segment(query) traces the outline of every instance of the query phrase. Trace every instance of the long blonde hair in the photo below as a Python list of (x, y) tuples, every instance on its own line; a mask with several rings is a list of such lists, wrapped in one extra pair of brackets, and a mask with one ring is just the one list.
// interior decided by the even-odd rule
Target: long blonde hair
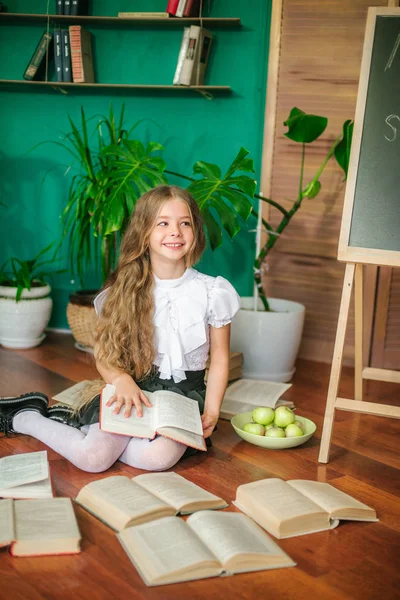
[(117, 268), (107, 281), (104, 287), (108, 292), (102, 308), (97, 327), (95, 357), (106, 367), (117, 368), (129, 373), (136, 380), (140, 380), (151, 372), (155, 356), (153, 319), (154, 307), (153, 288), (154, 282), (149, 253), (149, 239), (162, 205), (168, 200), (179, 199), (186, 203), (190, 212), (194, 237), (192, 245), (185, 257), (186, 267), (194, 265), (200, 258), (205, 246), (205, 237), (202, 219), (198, 205), (188, 192), (176, 186), (161, 185), (147, 192), (139, 198), (121, 244), (120, 255)]

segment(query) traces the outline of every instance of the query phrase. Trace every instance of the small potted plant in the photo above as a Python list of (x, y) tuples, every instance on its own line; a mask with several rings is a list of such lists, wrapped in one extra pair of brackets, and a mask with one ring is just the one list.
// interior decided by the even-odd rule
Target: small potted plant
[(55, 260), (43, 260), (43, 256), (51, 249), (51, 244), (38, 253), (36, 257), (30, 260), (23, 260), (13, 257), (7, 260), (0, 270), (0, 344), (8, 348), (16, 348), (25, 349), (34, 347), (40, 344), (45, 337), (44, 331), (50, 319), (52, 307), (52, 300), (50, 296), (51, 288), (47, 281), (51, 274), (42, 268)]

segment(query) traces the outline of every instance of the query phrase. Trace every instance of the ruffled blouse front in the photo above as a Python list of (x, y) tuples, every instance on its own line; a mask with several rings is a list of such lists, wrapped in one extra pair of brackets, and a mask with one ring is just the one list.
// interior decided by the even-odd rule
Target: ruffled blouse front
[[(207, 276), (189, 267), (180, 278), (169, 280), (160, 279), (155, 276), (154, 294), (155, 298), (155, 309), (153, 321), (155, 326), (155, 341), (156, 355), (154, 363), (159, 368), (159, 378), (164, 379), (173, 378), (176, 383), (185, 379), (185, 371), (201, 370), (205, 368), (209, 352), (209, 327), (221, 327), (230, 323), (240, 306), (240, 298), (231, 284), (224, 278)], [(95, 298), (95, 308), (99, 315), (107, 290), (105, 290)]]

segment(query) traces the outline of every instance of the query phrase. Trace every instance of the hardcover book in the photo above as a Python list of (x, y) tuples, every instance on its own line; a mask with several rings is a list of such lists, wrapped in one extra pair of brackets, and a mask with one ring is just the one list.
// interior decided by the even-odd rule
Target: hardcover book
[(23, 77), (27, 80), (31, 80), (35, 78), (38, 74), (39, 68), (43, 66), (46, 55), (48, 53), (50, 45), (52, 41), (53, 36), (51, 32), (45, 31), (42, 36), (34, 52), (24, 73)]
[(58, 29), (54, 29), (53, 36), (54, 34), (54, 57), (55, 65), (56, 81), (63, 82), (63, 75), (62, 52), (61, 30), (56, 28)]
[(49, 466), (47, 456), (47, 451), (34, 452), (7, 456), (0, 459), (0, 497), (7, 498), (53, 498), (53, 493), (49, 470)]
[(117, 535), (120, 542), (147, 586), (153, 586), (239, 573), (295, 566), (294, 561), (260, 528), (250, 519), (241, 513), (201, 511), (192, 515), (185, 521), (177, 517), (166, 517), (153, 522), (127, 528)]
[(71, 61), (70, 47), (69, 32), (66, 28), (61, 30), (62, 48), (62, 53), (63, 75), (63, 81), (68, 82), (72, 82)]
[(129, 418), (124, 417), (122, 409), (119, 414), (113, 414), (114, 406), (107, 407), (106, 403), (112, 396), (115, 390), (114, 386), (107, 384), (101, 393), (100, 416), (100, 428), (104, 431), (137, 437), (153, 439), (157, 434), (169, 438), (196, 449), (206, 451), (206, 447), (198, 403), (194, 400), (173, 392), (162, 390), (151, 393), (145, 392), (152, 405), (150, 408), (142, 405), (143, 413), (142, 417), (138, 417), (134, 408)]
[(69, 27), (69, 33), (71, 53), (71, 58), (72, 74), (74, 83), (95, 83), (93, 64), (91, 33), (79, 25)]
[(81, 489), (75, 501), (84, 508), (115, 530), (120, 531), (127, 527), (150, 521), (166, 516), (181, 514), (189, 514), (199, 510), (224, 508), (228, 504), (222, 499), (173, 472), (143, 474), (130, 479), (124, 476), (111, 476), (89, 483)]
[(242, 485), (237, 488), (236, 500), (232, 503), (274, 536), (280, 539), (335, 528), (341, 520), (378, 521), (375, 510), (362, 503), (331, 485), (327, 483), (305, 480), (296, 480), (286, 481), (276, 478), (270, 478)]
[(31, 556), (79, 553), (81, 537), (70, 498), (53, 498), (45, 500), (16, 500), (8, 499), (0, 500), (0, 546), (10, 546), (10, 553), (14, 556)]

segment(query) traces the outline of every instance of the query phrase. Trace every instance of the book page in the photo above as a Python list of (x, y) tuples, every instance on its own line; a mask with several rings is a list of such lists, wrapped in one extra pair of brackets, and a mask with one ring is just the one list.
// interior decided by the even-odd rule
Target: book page
[(107, 407), (106, 404), (113, 394), (115, 390), (114, 386), (108, 384), (104, 389), (101, 395), (101, 429), (105, 431), (118, 433), (135, 437), (139, 437), (152, 439), (155, 435), (155, 424), (154, 426), (155, 414), (154, 399), (152, 393), (145, 392), (153, 407), (148, 407), (142, 404), (143, 413), (141, 418), (137, 416), (135, 408), (133, 408), (130, 416), (125, 418), (123, 407), (118, 414), (114, 414), (114, 405)]
[(303, 480), (293, 480), (286, 483), (294, 488), (320, 506), (331, 515), (335, 516), (334, 512), (344, 509), (348, 509), (363, 510), (371, 512), (372, 518), (376, 511), (347, 494), (337, 489), (330, 484), (322, 482)]
[(201, 511), (192, 515), (188, 518), (187, 523), (196, 533), (206, 546), (210, 548), (215, 555), (223, 565), (232, 558), (239, 555), (250, 554), (270, 554), (271, 556), (284, 555), (279, 546), (248, 517), (240, 513), (223, 512), (217, 513), (209, 511)]
[[(155, 473), (139, 475), (134, 478), (134, 482), (143, 487), (153, 494), (157, 496), (167, 503), (172, 506), (178, 511), (184, 506), (189, 503), (196, 502), (208, 502), (221, 500), (219, 497), (207, 491), (176, 473), (172, 472), (167, 472), (163, 473)], [(223, 500), (220, 505), (225, 505)]]
[(199, 435), (179, 428), (171, 427), (162, 427), (158, 428), (158, 432), (163, 436), (179, 442), (185, 445), (199, 450), (206, 451), (207, 449), (205, 441), (203, 435)]
[(152, 511), (170, 507), (164, 501), (152, 494), (150, 492), (127, 477), (123, 476), (111, 476), (94, 481), (84, 486), (77, 496), (76, 501), (86, 507), (97, 516), (118, 530), (122, 529), (127, 522)]
[(0, 500), (0, 547), (10, 544), (11, 542), (15, 540), (14, 513), (13, 506), (13, 499), (6, 499), (4, 500)]
[(199, 407), (197, 402), (182, 395), (167, 391), (162, 390), (154, 393), (153, 397), (156, 410), (155, 424), (157, 429), (165, 426), (179, 428), (203, 436), (203, 431)]
[(47, 451), (42, 451), (38, 452), (34, 452), (21, 454), (17, 454), (5, 457), (0, 460), (0, 495), (2, 490), (13, 487), (42, 480), (49, 477), (49, 472), (47, 456)]
[(51, 398), (59, 403), (68, 405), (72, 406), (76, 406), (80, 404), (81, 397), (85, 390), (87, 388), (92, 385), (92, 381), (88, 380), (84, 380), (66, 389)]
[(242, 405), (250, 406), (249, 410), (253, 410), (254, 407), (265, 406), (275, 408), (277, 402), (280, 397), (286, 390), (290, 388), (292, 384), (245, 379), (240, 379), (227, 388), (221, 408), (221, 412), (230, 410), (233, 402), (233, 410), (237, 412), (246, 412)]
[(31, 500), (19, 500), (14, 503), (16, 537), (16, 541), (57, 540), (75, 538), (80, 539), (80, 534), (70, 498), (53, 498), (42, 500), (37, 499)]
[(35, 498), (50, 498), (54, 496), (50, 477), (43, 480), (27, 484), (22, 485), (15, 487), (10, 487), (5, 490), (1, 490), (0, 495), (5, 498), (20, 498), (24, 499)]
[(212, 553), (194, 533), (190, 527), (180, 517), (166, 517), (161, 519), (126, 529), (119, 533), (118, 537), (125, 547), (134, 558), (140, 572), (144, 574), (147, 579), (152, 580), (165, 577), (175, 572), (182, 572), (202, 563), (218, 566), (216, 558)]

